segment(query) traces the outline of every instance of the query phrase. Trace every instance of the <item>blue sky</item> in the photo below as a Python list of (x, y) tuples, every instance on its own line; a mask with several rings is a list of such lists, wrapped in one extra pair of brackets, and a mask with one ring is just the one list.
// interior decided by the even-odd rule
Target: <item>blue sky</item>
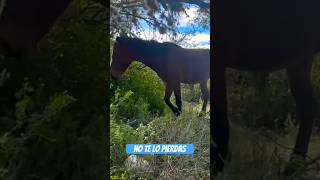
[[(196, 18), (197, 12), (196, 14), (197, 8), (196, 6), (192, 6), (185, 10), (188, 15), (182, 14), (179, 23), (180, 24), (177, 30), (182, 33), (187, 32), (194, 31), (196, 32), (192, 35), (187, 37), (185, 42), (180, 44), (182, 47), (191, 48), (204, 48), (209, 49), (210, 47), (210, 29), (204, 29), (200, 27), (195, 27), (194, 29), (191, 24), (194, 18)], [(143, 27), (145, 27), (144, 31), (143, 32), (140, 36), (141, 38), (146, 39), (154, 39), (161, 42), (165, 41), (169, 41), (168, 37), (164, 36), (157, 32), (152, 31), (152, 29), (148, 28), (147, 25), (142, 23)]]

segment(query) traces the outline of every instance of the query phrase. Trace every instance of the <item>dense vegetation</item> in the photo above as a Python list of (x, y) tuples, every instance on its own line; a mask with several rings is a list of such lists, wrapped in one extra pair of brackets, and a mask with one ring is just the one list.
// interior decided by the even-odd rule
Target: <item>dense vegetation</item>
[(93, 8), (89, 11), (84, 11), (88, 4), (86, 0), (78, 0), (73, 2), (70, 8), (39, 45), (43, 55), (38, 58), (9, 58), (0, 60), (0, 121), (1, 125), (0, 132), (0, 179), (17, 179), (21, 180), (52, 179), (62, 180), (67, 179), (104, 179), (106, 159), (104, 150), (106, 140), (105, 131), (105, 120), (106, 86), (106, 41), (100, 41), (106, 38), (105, 27), (102, 23), (91, 23), (87, 21), (97, 9)]
[[(204, 117), (199, 118), (198, 116), (201, 105), (200, 98), (200, 90), (198, 86), (192, 88), (186, 85), (183, 89), (184, 111), (182, 117), (176, 118), (163, 102), (164, 88), (163, 83), (156, 74), (148, 68), (141, 68), (141, 64), (135, 62), (128, 70), (124, 78), (120, 81), (112, 81), (110, 85), (112, 94), (110, 108), (110, 149), (111, 175), (112, 179), (130, 179), (138, 178), (151, 179), (162, 178), (169, 179), (196, 178), (200, 177), (209, 178), (209, 113)], [(129, 166), (126, 160), (130, 156), (125, 153), (125, 144), (129, 143), (194, 143), (197, 148), (194, 156), (186, 155), (149, 155), (139, 156), (140, 160), (146, 162), (146, 167), (141, 167), (138, 165)]]
[[(297, 133), (297, 129), (299, 122), (296, 121), (295, 104), (289, 88), (289, 85), (285, 71), (274, 72), (268, 75), (261, 73), (251, 73), (228, 70), (228, 89), (229, 111), (230, 119), (232, 123), (231, 139), (232, 149), (232, 161), (227, 163), (226, 171), (215, 179), (281, 179), (288, 178), (281, 175), (281, 174), (292, 151)], [(292, 175), (291, 179), (315, 179), (319, 178), (320, 167), (319, 140), (319, 123), (320, 115), (318, 110), (313, 134), (308, 155), (305, 161), (299, 162), (300, 171)], [(317, 58), (314, 64), (312, 74), (312, 81), (315, 93), (318, 103), (320, 103), (319, 75), (320, 63), (319, 58)]]

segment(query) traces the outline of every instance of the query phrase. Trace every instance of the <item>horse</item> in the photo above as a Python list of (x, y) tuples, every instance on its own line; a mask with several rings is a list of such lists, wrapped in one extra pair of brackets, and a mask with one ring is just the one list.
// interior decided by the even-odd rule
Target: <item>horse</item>
[[(138, 61), (151, 68), (165, 83), (165, 90), (164, 101), (166, 104), (176, 116), (180, 115), (182, 111), (181, 88), (181, 83), (191, 84), (195, 84), (199, 83), (202, 95), (203, 103), (201, 111), (205, 113), (209, 97), (209, 92), (207, 86), (207, 82), (210, 76), (210, 49), (187, 49), (170, 42), (165, 42), (161, 43), (154, 41), (148, 41), (137, 38), (121, 37), (117, 37), (113, 49), (111, 68), (111, 78), (115, 79), (119, 79), (133, 61)], [(170, 98), (173, 92), (174, 92), (176, 103), (176, 107), (170, 102)]]
[(214, 143), (211, 143), (211, 161), (213, 168), (213, 175), (223, 171), (226, 160), (230, 157), (229, 132), (230, 124), (228, 120), (227, 109), (226, 86), (226, 69), (231, 68), (244, 71), (249, 71), (270, 72), (283, 69), (286, 70), (292, 94), (295, 100), (296, 106), (297, 119), (299, 123), (299, 128), (294, 148), (283, 174), (291, 174), (298, 170), (297, 167), (292, 166), (293, 162), (299, 158), (305, 158), (308, 151), (308, 146), (310, 139), (315, 116), (317, 108), (313, 90), (311, 83), (310, 76), (313, 60), (319, 50), (320, 44), (320, 23), (318, 22), (320, 17), (319, 11), (320, 1), (280, 1), (272, 0), (263, 2), (252, 0), (224, 0), (215, 2), (214, 36), (215, 40), (213, 52), (213, 95), (212, 99), (213, 111), (213, 126), (211, 133)]

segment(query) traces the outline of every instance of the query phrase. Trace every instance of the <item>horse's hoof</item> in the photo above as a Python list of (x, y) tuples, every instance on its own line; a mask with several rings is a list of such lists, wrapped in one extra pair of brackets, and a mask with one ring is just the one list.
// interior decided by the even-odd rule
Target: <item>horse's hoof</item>
[(199, 117), (203, 117), (207, 114), (206, 113), (205, 111), (201, 111), (198, 116)]
[(180, 112), (179, 110), (175, 112), (175, 114), (177, 117), (181, 115), (181, 110)]
[(180, 116), (181, 112), (177, 107), (176, 109), (174, 109), (172, 110), (174, 114), (176, 117)]
[(172, 107), (171, 110), (173, 114), (177, 117), (180, 116), (181, 112), (181, 110), (180, 109), (176, 107)]
[(290, 176), (294, 174), (299, 172), (299, 171), (303, 170), (304, 166), (305, 166), (305, 162), (306, 162), (304, 157), (300, 155), (294, 154), (292, 154), (290, 159), (288, 163), (286, 164), (285, 168), (282, 173), (283, 175)]

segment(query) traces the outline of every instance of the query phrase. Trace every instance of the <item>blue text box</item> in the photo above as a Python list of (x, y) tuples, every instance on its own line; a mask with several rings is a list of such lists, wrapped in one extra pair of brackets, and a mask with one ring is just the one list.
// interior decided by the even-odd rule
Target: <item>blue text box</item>
[(126, 144), (126, 153), (129, 154), (193, 154), (194, 152), (194, 145), (192, 144)]

